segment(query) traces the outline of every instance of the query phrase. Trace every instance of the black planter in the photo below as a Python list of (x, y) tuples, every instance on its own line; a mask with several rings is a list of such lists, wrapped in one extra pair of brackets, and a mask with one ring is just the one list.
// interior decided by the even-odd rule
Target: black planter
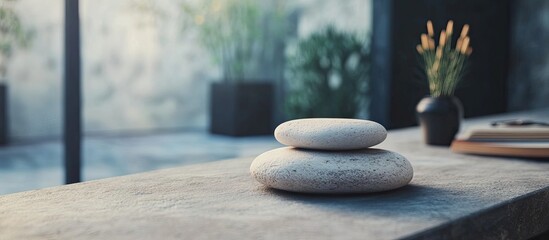
[(7, 145), (8, 143), (8, 89), (7, 85), (3, 84), (0, 83), (0, 145)]
[(227, 83), (214, 83), (211, 85), (210, 100), (210, 133), (234, 136), (244, 136), (272, 134), (273, 130), (272, 124), (273, 100), (273, 85), (269, 82), (247, 82)]
[(425, 143), (431, 145), (449, 146), (459, 130), (461, 120), (463, 116), (463, 108), (461, 102), (456, 98), (452, 96), (447, 96), (443, 97), (425, 97), (417, 105), (416, 110), (418, 119), (423, 132)]

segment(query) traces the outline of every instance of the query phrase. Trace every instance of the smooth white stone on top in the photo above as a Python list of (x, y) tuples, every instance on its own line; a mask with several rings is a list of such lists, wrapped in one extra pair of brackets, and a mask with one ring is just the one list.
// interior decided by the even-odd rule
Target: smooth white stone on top
[(351, 150), (367, 148), (378, 144), (384, 141), (387, 135), (386, 129), (378, 123), (367, 120), (334, 118), (312, 118), (308, 119), (300, 119), (288, 121), (281, 124), (275, 129), (275, 138), (281, 143), (288, 146), (292, 146), (301, 148), (325, 150)]

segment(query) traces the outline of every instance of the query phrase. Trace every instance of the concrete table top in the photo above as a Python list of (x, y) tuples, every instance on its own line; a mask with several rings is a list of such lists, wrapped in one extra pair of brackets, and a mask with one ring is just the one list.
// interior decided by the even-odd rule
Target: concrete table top
[[(268, 189), (253, 180), (248, 172), (252, 158), (229, 160), (131, 175), (0, 196), (0, 239), (391, 239), (398, 238), (421, 239), (476, 239), (483, 238), (506, 239), (523, 239), (549, 230), (549, 160), (530, 160), (514, 158), (498, 158), (456, 154), (443, 147), (430, 147), (422, 144), (419, 128), (389, 131), (388, 138), (380, 147), (398, 152), (407, 157), (414, 166), (415, 176), (409, 186), (385, 193), (339, 196), (298, 194)], [(549, 111), (527, 113), (528, 115), (547, 118)], [(484, 122), (502, 117), (467, 121), (466, 125)]]

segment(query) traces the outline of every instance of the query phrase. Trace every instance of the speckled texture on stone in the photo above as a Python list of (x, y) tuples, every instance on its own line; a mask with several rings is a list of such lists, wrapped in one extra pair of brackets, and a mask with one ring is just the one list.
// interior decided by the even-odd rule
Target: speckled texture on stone
[(387, 135), (386, 129), (381, 125), (375, 122), (367, 120), (355, 119), (327, 118), (314, 118), (310, 119), (300, 119), (288, 121), (279, 125), (275, 130), (275, 138), (284, 145), (310, 149), (329, 150), (351, 150), (362, 149), (374, 146), (384, 141)]
[(379, 149), (370, 149), (350, 151), (317, 151), (301, 149), (290, 147), (284, 147), (265, 152), (256, 158), (251, 164), (250, 171), (253, 177), (261, 183), (269, 187), (288, 191), (308, 193), (362, 193), (386, 191), (404, 186), (410, 182), (413, 176), (412, 166), (404, 156), (393, 152)]

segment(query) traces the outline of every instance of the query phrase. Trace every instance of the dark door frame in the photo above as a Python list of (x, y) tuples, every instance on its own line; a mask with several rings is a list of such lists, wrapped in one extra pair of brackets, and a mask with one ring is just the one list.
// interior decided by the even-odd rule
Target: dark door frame
[(64, 67), (64, 125), (63, 123), (64, 144), (65, 184), (77, 183), (81, 181), (81, 124), (81, 72), (80, 39), (79, 0), (65, 0), (65, 13), (64, 54), (65, 58)]

